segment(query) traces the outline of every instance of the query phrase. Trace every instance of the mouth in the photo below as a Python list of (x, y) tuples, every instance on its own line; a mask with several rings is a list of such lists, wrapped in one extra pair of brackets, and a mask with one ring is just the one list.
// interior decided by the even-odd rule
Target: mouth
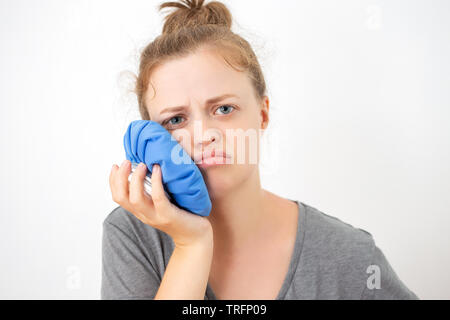
[(195, 162), (200, 168), (204, 168), (213, 166), (218, 165), (222, 165), (227, 164), (229, 158), (230, 159), (232, 158), (226, 153), (222, 151), (218, 150), (214, 150), (211, 152), (206, 152), (208, 151), (203, 152), (202, 157), (201, 159), (198, 158)]

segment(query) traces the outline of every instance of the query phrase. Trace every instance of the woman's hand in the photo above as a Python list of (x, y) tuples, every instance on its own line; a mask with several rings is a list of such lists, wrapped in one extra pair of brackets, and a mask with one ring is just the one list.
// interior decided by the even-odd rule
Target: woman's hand
[(155, 164), (153, 167), (151, 180), (152, 186), (152, 192), (151, 196), (147, 195), (144, 190), (144, 180), (147, 172), (147, 168), (145, 164), (141, 163), (132, 175), (131, 182), (127, 181), (131, 171), (131, 162), (126, 159), (119, 168), (116, 164), (112, 167), (109, 180), (113, 201), (117, 203), (123, 208), (131, 213), (144, 223), (160, 230), (171, 236), (174, 242), (177, 247), (186, 247), (207, 241), (212, 241), (212, 227), (207, 217), (202, 217), (179, 208), (168, 200), (165, 194), (162, 182), (162, 174), (159, 165)]

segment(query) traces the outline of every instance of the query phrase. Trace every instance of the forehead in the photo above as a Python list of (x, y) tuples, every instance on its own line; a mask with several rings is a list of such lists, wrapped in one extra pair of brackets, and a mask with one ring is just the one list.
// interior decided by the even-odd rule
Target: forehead
[(146, 105), (151, 108), (161, 109), (168, 106), (174, 106), (189, 103), (189, 99), (196, 100), (201, 103), (209, 98), (225, 94), (235, 94), (240, 97), (244, 97), (249, 95), (251, 88), (251, 84), (247, 73), (237, 71), (227, 64), (225, 60), (218, 54), (212, 51), (206, 50), (202, 50), (188, 56), (169, 61), (156, 68), (153, 72), (150, 79), (152, 85), (149, 85), (146, 95)]

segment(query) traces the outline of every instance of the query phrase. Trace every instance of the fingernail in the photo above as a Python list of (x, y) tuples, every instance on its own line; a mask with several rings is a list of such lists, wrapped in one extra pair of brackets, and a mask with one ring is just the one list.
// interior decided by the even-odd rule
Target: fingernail
[(157, 173), (159, 172), (159, 165), (155, 164), (153, 167), (153, 171)]
[(147, 166), (143, 163), (141, 163), (138, 165), (139, 169), (143, 169)]

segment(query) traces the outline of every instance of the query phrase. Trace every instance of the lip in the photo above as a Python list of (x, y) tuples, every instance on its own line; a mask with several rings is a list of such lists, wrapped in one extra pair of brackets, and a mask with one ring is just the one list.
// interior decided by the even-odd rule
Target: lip
[(228, 154), (222, 151), (218, 150), (214, 150), (210, 151), (204, 151), (202, 155), (202, 158), (194, 162), (200, 167), (203, 168), (210, 167), (216, 165), (220, 165), (227, 164), (227, 159), (231, 158)]

